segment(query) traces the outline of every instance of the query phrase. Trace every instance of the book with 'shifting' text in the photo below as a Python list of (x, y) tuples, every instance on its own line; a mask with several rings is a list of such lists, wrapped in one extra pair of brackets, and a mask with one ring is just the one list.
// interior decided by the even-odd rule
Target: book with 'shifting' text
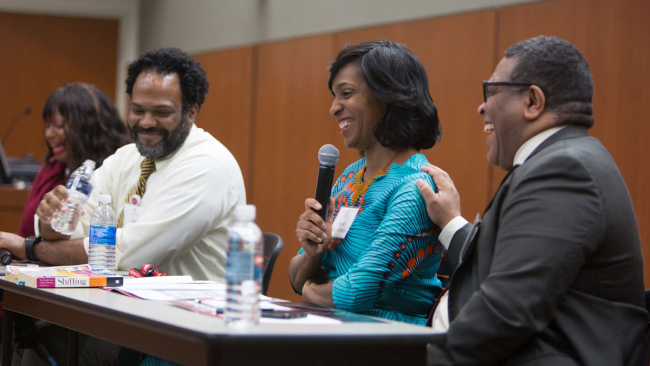
[(38, 270), (39, 266), (38, 264), (22, 263), (15, 264), (11, 264), (6, 266), (5, 271), (5, 280), (17, 283), (19, 274), (21, 271)]
[(41, 267), (35, 270), (23, 270), (18, 273), (18, 283), (24, 283), (25, 286), (40, 288), (56, 288), (89, 287), (118, 287), (123, 285), (123, 277), (118, 275), (110, 275), (98, 274), (91, 271), (89, 265), (83, 265), (79, 266), (47, 267)]

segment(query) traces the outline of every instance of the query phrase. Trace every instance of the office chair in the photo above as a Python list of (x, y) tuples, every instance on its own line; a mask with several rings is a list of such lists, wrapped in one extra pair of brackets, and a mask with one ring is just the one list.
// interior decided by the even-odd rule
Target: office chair
[(265, 268), (263, 273), (262, 284), (262, 294), (266, 296), (275, 261), (282, 250), (284, 244), (283, 239), (278, 235), (273, 233), (265, 232), (263, 234), (263, 248), (264, 262)]
[[(639, 365), (645, 366), (650, 365), (650, 325), (649, 323), (648, 330), (646, 333), (644, 341), (643, 341), (641, 357), (639, 357)], [(650, 290), (645, 290), (645, 306), (647, 311), (650, 312)]]
[[(639, 345), (631, 362), (629, 362), (630, 365), (639, 366), (646, 366), (650, 365), (650, 322), (643, 340)], [(646, 289), (645, 292), (645, 307), (648, 312), (650, 312), (650, 290)]]

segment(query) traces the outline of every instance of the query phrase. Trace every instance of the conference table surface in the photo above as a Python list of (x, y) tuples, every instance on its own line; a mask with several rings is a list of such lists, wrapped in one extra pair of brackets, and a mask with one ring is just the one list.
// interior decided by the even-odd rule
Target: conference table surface
[[(229, 328), (222, 319), (196, 313), (173, 306), (166, 302), (141, 300), (96, 288), (75, 288), (39, 289), (16, 285), (0, 276), (0, 288), (4, 290), (3, 297), (5, 312), (3, 339), (11, 338), (13, 312), (27, 315), (54, 323), (69, 329), (73, 340), (77, 332), (90, 335), (152, 355), (185, 365), (344, 365), (348, 364), (363, 365), (426, 365), (426, 344), (444, 339), (444, 335), (434, 333), (431, 328), (361, 316), (347, 313), (353, 321), (327, 325), (273, 324), (261, 324), (242, 331)], [(67, 364), (76, 364), (76, 360), (69, 359)], [(7, 359), (3, 351), (3, 366)]]

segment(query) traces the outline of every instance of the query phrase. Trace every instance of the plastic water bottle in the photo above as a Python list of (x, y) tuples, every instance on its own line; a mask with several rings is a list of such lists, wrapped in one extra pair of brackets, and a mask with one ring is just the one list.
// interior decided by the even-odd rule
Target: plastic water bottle
[(113, 273), (115, 270), (115, 257), (116, 235), (117, 218), (111, 206), (111, 195), (99, 195), (99, 207), (94, 212), (90, 222), (89, 254), (88, 258), (91, 269), (96, 272), (107, 273)]
[(95, 167), (95, 162), (91, 160), (86, 160), (83, 164), (72, 173), (66, 186), (72, 203), (62, 202), (66, 209), (63, 213), (58, 209), (58, 216), (51, 221), (51, 227), (55, 230), (65, 235), (71, 235), (75, 230), (83, 211), (83, 207), (87, 200), (93, 188), (89, 182), (94, 171)]
[(226, 308), (224, 313), (227, 324), (234, 328), (243, 328), (258, 324), (261, 313), (259, 305), (263, 263), (262, 244), (262, 232), (254, 222), (256, 215), (255, 205), (240, 205), (235, 208), (235, 223), (229, 228), (229, 239), (226, 274), (227, 288)]

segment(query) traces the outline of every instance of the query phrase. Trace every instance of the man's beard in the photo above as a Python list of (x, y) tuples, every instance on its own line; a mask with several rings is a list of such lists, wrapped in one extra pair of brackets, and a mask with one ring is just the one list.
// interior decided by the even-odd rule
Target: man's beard
[[(155, 128), (145, 129), (141, 127), (132, 127), (127, 123), (131, 138), (135, 143), (141, 155), (146, 158), (157, 159), (164, 158), (178, 149), (183, 143), (189, 134), (190, 126), (188, 121), (185, 115), (183, 115), (180, 125), (175, 129), (171, 133), (164, 128)], [(162, 140), (154, 146), (146, 146), (142, 144), (138, 138), (138, 133), (146, 131), (158, 132), (163, 136)]]

